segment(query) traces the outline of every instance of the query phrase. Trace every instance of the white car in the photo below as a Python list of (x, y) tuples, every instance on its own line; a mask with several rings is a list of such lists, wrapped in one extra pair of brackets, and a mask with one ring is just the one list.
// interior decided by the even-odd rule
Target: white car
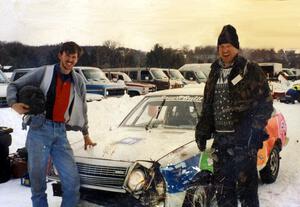
[(7, 92), (6, 92), (9, 81), (3, 72), (0, 69), (0, 108), (1, 106), (5, 106), (7, 105), (6, 96)]
[[(82, 199), (86, 199), (105, 206), (116, 206), (115, 204), (107, 205), (107, 200), (113, 196), (100, 197), (96, 192), (104, 191), (113, 192), (118, 195), (116, 200), (112, 200), (123, 206), (136, 206), (135, 201), (143, 206), (158, 207), (174, 207), (215, 206), (215, 189), (211, 188), (212, 172), (212, 160), (210, 153), (211, 139), (207, 144), (207, 149), (206, 153), (200, 153), (194, 138), (195, 129), (201, 110), (204, 84), (200, 84), (196, 87), (165, 90), (148, 94), (141, 100), (125, 118), (117, 128), (104, 134), (98, 139), (94, 140), (99, 144), (89, 150), (84, 150), (82, 141), (76, 142), (72, 145), (81, 180), (81, 193)], [(274, 112), (271, 124), (282, 123), (282, 140), (280, 141), (276, 133), (281, 131), (277, 128), (271, 127), (275, 133), (269, 133), (273, 143), (272, 147), (262, 149), (262, 153), (258, 161), (258, 168), (261, 172), (262, 181), (268, 183), (274, 182), (277, 178), (279, 167), (279, 155), (282, 145), (286, 144), (286, 126), (283, 117)], [(59, 195), (59, 190), (60, 181), (55, 167), (51, 166), (49, 173), (49, 179), (56, 181), (53, 185), (55, 194)], [(133, 199), (124, 201), (123, 197)], [(263, 145), (270, 146), (267, 141)]]

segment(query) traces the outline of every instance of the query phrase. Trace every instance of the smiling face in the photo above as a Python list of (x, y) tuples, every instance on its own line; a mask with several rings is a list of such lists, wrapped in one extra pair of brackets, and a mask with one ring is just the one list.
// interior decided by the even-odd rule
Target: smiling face
[(60, 65), (61, 71), (63, 74), (69, 74), (78, 61), (79, 57), (78, 58), (78, 53), (67, 53), (66, 51), (62, 51), (64, 52), (58, 54), (58, 57), (60, 61)]
[(224, 62), (225, 66), (226, 66), (230, 65), (233, 61), (233, 60), (238, 53), (238, 49), (233, 46), (233, 45), (229, 43), (225, 43), (218, 46), (218, 53), (223, 62)]

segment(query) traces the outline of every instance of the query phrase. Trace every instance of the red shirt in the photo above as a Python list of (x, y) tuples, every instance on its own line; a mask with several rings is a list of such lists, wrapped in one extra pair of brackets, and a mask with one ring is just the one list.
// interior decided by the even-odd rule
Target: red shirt
[(55, 91), (56, 91), (54, 104), (53, 111), (53, 121), (60, 122), (65, 122), (64, 115), (68, 107), (70, 95), (71, 84), (71, 80), (68, 79), (68, 80), (63, 81), (61, 74), (58, 73), (56, 76), (56, 87)]

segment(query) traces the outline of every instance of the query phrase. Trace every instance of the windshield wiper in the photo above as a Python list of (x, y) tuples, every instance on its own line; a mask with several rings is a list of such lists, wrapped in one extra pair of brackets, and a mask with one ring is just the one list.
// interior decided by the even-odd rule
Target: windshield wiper
[(160, 113), (162, 109), (162, 108), (164, 105), (166, 101), (166, 98), (164, 98), (158, 109), (156, 116), (153, 116), (151, 118), (147, 124), (145, 125), (145, 129), (148, 130), (150, 126), (150, 125), (152, 122), (152, 121), (154, 118), (155, 117), (155, 119), (158, 119)]

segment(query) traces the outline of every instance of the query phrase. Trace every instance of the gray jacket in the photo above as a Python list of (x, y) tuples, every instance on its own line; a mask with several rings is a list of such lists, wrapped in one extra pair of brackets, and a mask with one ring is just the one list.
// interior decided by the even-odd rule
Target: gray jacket
[[(71, 85), (70, 96), (68, 107), (65, 114), (66, 126), (68, 130), (81, 130), (83, 135), (88, 134), (88, 120), (87, 115), (86, 92), (86, 87), (83, 78), (79, 74), (73, 71), (71, 73), (73, 81)], [(23, 87), (27, 85), (31, 85), (36, 86), (41, 88), (46, 98), (49, 89), (53, 75), (54, 69), (54, 65), (46, 65), (38, 68), (30, 72), (21, 78), (15, 81), (10, 83), (7, 88), (7, 101), (9, 106), (11, 106), (15, 103), (17, 103), (17, 94), (19, 90)], [(72, 105), (72, 109), (70, 111), (68, 108)], [(73, 104), (71, 104), (73, 100)], [(71, 112), (69, 115), (69, 111)]]

